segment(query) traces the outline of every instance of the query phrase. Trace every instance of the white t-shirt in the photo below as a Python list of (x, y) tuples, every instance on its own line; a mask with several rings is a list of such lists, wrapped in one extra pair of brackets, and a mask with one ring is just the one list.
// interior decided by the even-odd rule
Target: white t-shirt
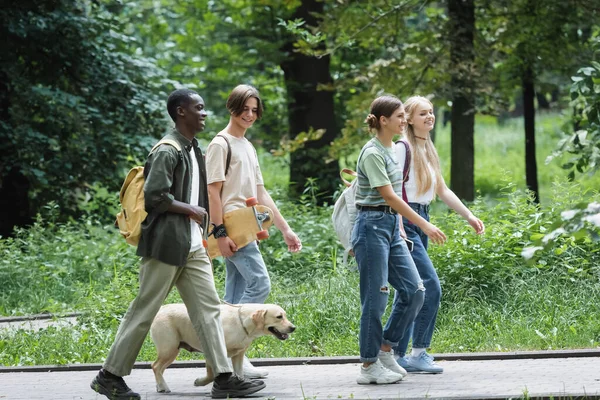
[(206, 153), (207, 183), (223, 182), (221, 197), (223, 208), (223, 213), (246, 207), (246, 198), (257, 197), (257, 186), (264, 184), (255, 148), (245, 137), (239, 138), (231, 135), (224, 130), (218, 134), (226, 136), (231, 146), (231, 159), (227, 177), (225, 171), (228, 148), (226, 141), (221, 137), (215, 136), (207, 148)]
[[(190, 150), (190, 155), (192, 162), (192, 187), (190, 201), (190, 205), (198, 206), (199, 190), (199, 179), (197, 179), (200, 172), (199, 169), (199, 165), (193, 147)], [(197, 222), (190, 218), (191, 232), (191, 245), (190, 252), (196, 251), (202, 247), (202, 230), (200, 226)]]
[[(404, 183), (408, 202), (428, 205), (434, 199), (435, 193), (434, 189), (436, 185), (436, 176), (433, 168), (428, 162), (428, 166), (432, 179), (432, 185), (426, 192), (420, 195), (417, 195), (417, 183), (414, 165), (414, 159), (412, 156), (413, 152), (411, 150), (411, 155), (409, 177), (408, 181)], [(398, 166), (402, 171), (402, 176), (404, 176), (404, 171), (403, 171), (406, 155), (406, 147), (402, 144), (394, 144), (394, 149), (398, 159)]]

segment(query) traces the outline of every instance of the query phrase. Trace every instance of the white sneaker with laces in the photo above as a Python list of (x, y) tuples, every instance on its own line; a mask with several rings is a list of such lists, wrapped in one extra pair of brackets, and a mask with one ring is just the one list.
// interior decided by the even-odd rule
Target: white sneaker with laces
[(244, 378), (249, 379), (258, 379), (265, 378), (269, 373), (267, 370), (259, 368), (254, 367), (246, 356), (244, 356), (243, 363)]
[(407, 371), (402, 367), (398, 363), (395, 358), (393, 349), (387, 352), (380, 350), (378, 357), (379, 361), (387, 368), (392, 371), (401, 375), (404, 377), (407, 375)]
[(390, 384), (398, 382), (404, 378), (401, 374), (392, 371), (387, 368), (378, 360), (367, 367), (361, 366), (360, 374), (357, 378), (357, 384)]

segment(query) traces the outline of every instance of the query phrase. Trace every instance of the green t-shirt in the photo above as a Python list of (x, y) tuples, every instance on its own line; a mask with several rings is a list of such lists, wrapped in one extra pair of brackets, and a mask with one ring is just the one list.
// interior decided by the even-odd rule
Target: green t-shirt
[(398, 159), (393, 147), (385, 148), (377, 138), (373, 138), (364, 146), (357, 164), (358, 186), (355, 198), (356, 204), (368, 206), (381, 205), (386, 204), (376, 188), (391, 185), (395, 193), (401, 196), (402, 184), (402, 177), (398, 167)]

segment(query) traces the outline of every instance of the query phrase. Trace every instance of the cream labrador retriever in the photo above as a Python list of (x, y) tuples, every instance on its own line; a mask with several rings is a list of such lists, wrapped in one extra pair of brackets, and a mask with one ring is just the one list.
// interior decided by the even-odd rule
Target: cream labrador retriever
[[(271, 335), (280, 340), (285, 340), (297, 328), (286, 318), (286, 313), (280, 306), (272, 304), (245, 304), (235, 305), (224, 303), (221, 306), (221, 315), (227, 352), (232, 361), (233, 370), (236, 375), (243, 377), (243, 358), (247, 349), (255, 338), (265, 335)], [(161, 307), (151, 326), (150, 333), (157, 350), (157, 359), (152, 365), (157, 385), (157, 391), (168, 393), (170, 390), (163, 376), (165, 370), (176, 358), (181, 348), (194, 352), (202, 352), (200, 341), (189, 317), (184, 304), (170, 304)], [(206, 365), (207, 377), (195, 379), (194, 386), (204, 386), (214, 380), (214, 372), (207, 361)]]

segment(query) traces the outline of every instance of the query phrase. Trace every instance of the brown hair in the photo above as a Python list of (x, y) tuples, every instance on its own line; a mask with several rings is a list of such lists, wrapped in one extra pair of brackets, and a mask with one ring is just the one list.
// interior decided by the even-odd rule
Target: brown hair
[(257, 89), (249, 85), (242, 84), (235, 87), (230, 94), (226, 102), (226, 106), (230, 113), (236, 116), (242, 115), (247, 100), (252, 97), (256, 98), (258, 104), (257, 115), (257, 119), (260, 119), (262, 117), (263, 109), (263, 104)]
[(375, 99), (371, 104), (370, 109), (370, 113), (365, 120), (365, 123), (368, 125), (369, 131), (378, 130), (381, 128), (380, 122), (380, 118), (383, 116), (387, 118), (391, 117), (394, 112), (403, 105), (400, 99), (395, 96), (391, 95), (382, 95)]
[[(423, 194), (431, 187), (433, 180), (429, 166), (432, 166), (436, 181), (436, 189), (442, 184), (443, 180), (439, 161), (439, 157), (434, 145), (429, 135), (428, 135), (424, 146), (419, 146), (416, 139), (413, 126), (408, 122), (406, 129), (405, 137), (410, 144), (412, 151), (413, 164), (414, 168), (417, 186), (417, 194)], [(429, 99), (421, 96), (412, 96), (406, 100), (404, 104), (407, 120), (411, 119), (419, 104), (426, 103), (433, 109), (433, 105)]]

